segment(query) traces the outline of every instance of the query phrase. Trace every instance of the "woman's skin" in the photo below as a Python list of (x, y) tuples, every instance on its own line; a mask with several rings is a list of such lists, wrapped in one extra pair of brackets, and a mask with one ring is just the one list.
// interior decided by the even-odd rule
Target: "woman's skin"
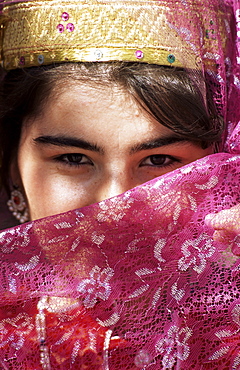
[(180, 139), (175, 134), (148, 115), (131, 97), (116, 86), (105, 87), (101, 86), (94, 87), (79, 82), (74, 84), (65, 85), (58, 94), (49, 98), (40, 115), (36, 118), (27, 120), (23, 126), (17, 161), (19, 176), (13, 175), (13, 181), (23, 188), (27, 199), (31, 218), (33, 220), (88, 205), (119, 194), (138, 185), (150, 180), (212, 153), (212, 148), (204, 149), (194, 143)]
[[(213, 240), (226, 243), (227, 240), (232, 247), (231, 243), (234, 239), (236, 243), (232, 249), (233, 253), (240, 256), (240, 245), (239, 241), (240, 229), (240, 204), (238, 204), (229, 209), (223, 210), (215, 214), (208, 214), (205, 219), (205, 223), (210, 227), (211, 227), (215, 230), (213, 236)], [(238, 239), (238, 244), (237, 241), (237, 237)]]

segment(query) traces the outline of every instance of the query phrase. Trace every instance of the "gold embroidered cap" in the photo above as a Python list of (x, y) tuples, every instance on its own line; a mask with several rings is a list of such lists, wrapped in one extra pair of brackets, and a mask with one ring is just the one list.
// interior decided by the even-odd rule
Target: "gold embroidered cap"
[[(141, 0), (49, 0), (15, 1), (2, 1), (3, 9), (0, 19), (1, 27), (1, 59), (3, 67), (7, 70), (23, 67), (38, 66), (50, 63), (88, 61), (135, 61), (172, 66), (178, 66), (196, 69), (201, 69), (201, 54), (204, 49), (213, 51), (217, 42), (214, 32), (216, 25), (216, 10), (209, 7), (209, 16), (202, 20), (200, 11), (202, 0), (191, 0), (188, 9), (181, 4), (184, 0), (178, 2), (174, 0), (155, 0), (151, 1)], [(193, 35), (197, 43), (192, 43)], [(199, 32), (199, 23), (202, 28)], [(222, 33), (224, 41), (224, 29)], [(209, 64), (213, 63), (209, 59)], [(202, 37), (202, 41), (198, 38)]]

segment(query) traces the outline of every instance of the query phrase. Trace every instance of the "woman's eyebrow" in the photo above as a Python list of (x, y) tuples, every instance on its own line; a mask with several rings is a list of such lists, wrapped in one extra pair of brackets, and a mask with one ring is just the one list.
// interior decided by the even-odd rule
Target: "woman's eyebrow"
[(33, 139), (35, 143), (37, 143), (49, 145), (53, 145), (63, 147), (74, 147), (78, 148), (92, 151), (100, 153), (103, 153), (103, 149), (94, 144), (84, 140), (71, 137), (63, 136), (50, 136), (46, 135), (48, 136), (40, 136), (34, 139)]
[(139, 151), (152, 149), (161, 147), (177, 143), (183, 142), (187, 142), (188, 140), (185, 138), (174, 135), (168, 135), (166, 136), (162, 136), (159, 138), (155, 139), (142, 143), (140, 143), (132, 147), (130, 151), (131, 154), (135, 153)]

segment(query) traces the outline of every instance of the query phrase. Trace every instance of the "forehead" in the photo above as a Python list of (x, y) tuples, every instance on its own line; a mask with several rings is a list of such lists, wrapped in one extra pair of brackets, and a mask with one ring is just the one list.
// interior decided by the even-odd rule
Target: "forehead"
[(107, 86), (102, 84), (90, 84), (79, 82), (73, 83), (68, 83), (64, 86), (59, 85), (54, 88), (47, 101), (42, 108), (40, 114), (37, 118), (28, 120), (31, 126), (49, 131), (58, 129), (71, 130), (73, 131), (81, 127), (83, 131), (85, 126), (89, 130), (105, 128), (108, 122), (108, 130), (114, 130), (120, 123), (125, 130), (127, 125), (129, 129), (137, 123), (140, 128), (143, 125), (149, 129), (153, 124), (159, 126), (159, 123), (151, 117), (149, 113), (126, 91), (116, 85)]
[(80, 82), (75, 81), (66, 83), (62, 83), (60, 82), (55, 85), (52, 90), (40, 113), (40, 118), (61, 115), (63, 112), (69, 116), (78, 112), (82, 114), (86, 111), (90, 109), (89, 113), (94, 112), (93, 107), (98, 110), (98, 114), (103, 113), (107, 113), (112, 109), (113, 105), (115, 110), (117, 110), (118, 105), (121, 104), (123, 112), (127, 106), (127, 108), (135, 106), (135, 109), (139, 106), (128, 93), (116, 85), (112, 85), (108, 86), (103, 84)]
[(150, 140), (157, 136), (166, 135), (172, 131), (163, 126), (148, 114), (146, 110), (127, 92), (115, 85), (105, 86), (74, 82), (75, 83), (61, 86), (52, 93), (42, 110), (40, 116), (34, 119), (29, 119), (27, 124), (23, 127), (22, 138), (22, 142), (27, 138), (31, 139), (32, 136), (51, 135), (55, 136), (57, 135), (80, 138), (102, 146), (107, 147), (114, 145), (118, 147), (123, 146), (131, 146), (145, 140)]
[(133, 102), (128, 92), (122, 89), (118, 85), (112, 84), (107, 85), (105, 84), (99, 84), (91, 82), (78, 82), (74, 81), (73, 83), (69, 83), (64, 86), (58, 86), (54, 89), (50, 95), (48, 103), (45, 108), (49, 109), (59, 107), (63, 108), (67, 103), (70, 109), (70, 106), (76, 108), (78, 105), (78, 109), (83, 109), (86, 107), (95, 105), (97, 107), (101, 105), (104, 106), (111, 106), (111, 104), (115, 102), (116, 104), (121, 101), (121, 103)]

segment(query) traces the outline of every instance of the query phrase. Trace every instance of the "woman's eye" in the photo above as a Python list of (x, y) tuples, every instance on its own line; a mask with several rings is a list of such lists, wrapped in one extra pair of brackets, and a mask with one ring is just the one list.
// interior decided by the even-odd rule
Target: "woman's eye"
[(175, 158), (171, 156), (167, 155), (152, 155), (148, 157), (141, 162), (141, 166), (162, 166), (162, 167), (170, 165), (174, 163), (179, 161)]
[(79, 166), (85, 164), (91, 164), (92, 166), (92, 163), (85, 155), (77, 153), (70, 153), (68, 154), (64, 154), (57, 157), (54, 159), (58, 162), (60, 162), (67, 165), (74, 166)]

